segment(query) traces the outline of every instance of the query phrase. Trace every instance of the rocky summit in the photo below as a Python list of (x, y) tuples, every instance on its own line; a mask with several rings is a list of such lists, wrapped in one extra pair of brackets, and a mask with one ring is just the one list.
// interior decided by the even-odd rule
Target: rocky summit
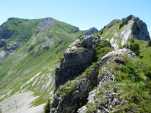
[(32, 20), (16, 18), (11, 18), (6, 22), (0, 26), (0, 113), (150, 113), (151, 111), (151, 64), (151, 42), (149, 33), (145, 22), (136, 16), (131, 15), (122, 19), (115, 19), (105, 26), (100, 31), (93, 27), (87, 30), (80, 31), (78, 27), (76, 27), (52, 18), (32, 19)]
[(132, 15), (131, 15), (127, 17), (120, 20), (121, 19), (118, 19), (114, 20), (103, 28), (100, 33), (102, 37), (103, 38), (108, 39), (114, 48), (119, 48), (119, 47), (124, 45), (129, 41), (127, 40), (132, 39), (134, 38), (140, 40), (150, 40), (149, 32), (148, 32), (146, 24), (140, 19), (139, 18)]

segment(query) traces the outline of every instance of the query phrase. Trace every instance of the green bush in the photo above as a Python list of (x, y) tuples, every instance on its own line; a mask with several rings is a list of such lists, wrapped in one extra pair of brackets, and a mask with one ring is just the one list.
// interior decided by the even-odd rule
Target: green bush
[(58, 94), (62, 96), (68, 95), (68, 94), (72, 93), (72, 90), (73, 92), (76, 87), (77, 81), (78, 80), (70, 80), (72, 81), (69, 80), (68, 82), (61, 86), (60, 87), (58, 90)]
[(87, 106), (87, 112), (85, 113), (95, 113), (97, 109), (95, 104), (93, 103), (88, 103)]
[(139, 55), (140, 53), (140, 47), (138, 43), (137, 43), (133, 40), (131, 40), (129, 46), (128, 44), (128, 48), (132, 50), (136, 55)]
[(144, 82), (139, 82), (125, 81), (127, 82), (123, 82), (119, 85), (121, 92), (120, 90), (121, 94), (121, 98), (124, 98), (122, 99), (127, 100), (127, 105), (126, 109), (125, 108), (125, 106), (120, 106), (120, 109), (124, 108), (124, 111), (124, 113), (126, 112), (125, 110), (127, 110), (130, 111), (132, 110), (133, 111), (136, 113), (150, 113), (151, 109), (151, 105), (150, 103), (151, 99), (149, 89), (147, 89)]
[(110, 51), (111, 51), (111, 46), (109, 42), (105, 40), (101, 40), (101, 42), (97, 44), (95, 49), (96, 55), (95, 60), (99, 60), (97, 59), (100, 58)]

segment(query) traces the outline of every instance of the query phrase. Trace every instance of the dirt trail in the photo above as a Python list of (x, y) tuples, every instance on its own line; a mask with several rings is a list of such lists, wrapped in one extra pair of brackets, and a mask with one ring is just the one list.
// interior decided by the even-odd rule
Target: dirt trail
[(32, 101), (38, 97), (34, 97), (32, 93), (33, 92), (27, 91), (29, 92), (25, 92), (14, 95), (6, 99), (1, 102), (0, 103), (0, 113), (44, 113), (44, 104), (34, 107), (32, 105)]

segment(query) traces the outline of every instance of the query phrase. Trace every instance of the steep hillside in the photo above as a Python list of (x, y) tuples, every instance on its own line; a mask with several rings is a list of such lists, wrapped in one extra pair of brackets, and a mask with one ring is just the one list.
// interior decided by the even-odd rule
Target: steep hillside
[[(82, 33), (78, 28), (51, 18), (37, 19), (30, 20), (15, 18), (11, 18), (6, 22), (0, 26), (0, 54), (1, 58), (0, 65), (0, 99), (5, 107), (1, 108), (3, 112), (11, 113), (11, 108), (6, 109), (5, 106), (12, 106), (14, 101), (17, 103), (21, 98), (25, 98), (27, 94), (27, 100), (28, 102), (28, 96), (34, 99), (32, 102), (33, 106), (37, 106), (46, 102), (52, 93), (54, 89), (54, 72), (55, 68), (58, 63), (59, 59), (63, 57), (63, 52), (72, 41), (79, 37)], [(12, 95), (16, 96), (16, 100), (10, 101)], [(20, 106), (24, 107), (27, 102)], [(22, 97), (17, 95), (21, 93)], [(31, 104), (30, 99), (28, 104)], [(14, 112), (13, 113), (17, 112), (17, 108)], [(29, 93), (26, 94), (26, 92), (31, 92)], [(24, 96), (25, 93), (25, 97)], [(35, 98), (36, 95), (36, 99)]]
[[(150, 105), (151, 98), (150, 96), (151, 92), (150, 86), (151, 78), (151, 64), (151, 46), (150, 39), (146, 24), (138, 18), (132, 15), (120, 20), (112, 21), (111, 23), (98, 32), (91, 34), (82, 36), (72, 44), (68, 47), (64, 54), (64, 57), (61, 61), (59, 66), (56, 70), (56, 88), (54, 97), (52, 101), (48, 102), (45, 108), (45, 113), (151, 113), (151, 103)], [(116, 42), (113, 44), (112, 39)], [(117, 34), (117, 37), (114, 35)]]

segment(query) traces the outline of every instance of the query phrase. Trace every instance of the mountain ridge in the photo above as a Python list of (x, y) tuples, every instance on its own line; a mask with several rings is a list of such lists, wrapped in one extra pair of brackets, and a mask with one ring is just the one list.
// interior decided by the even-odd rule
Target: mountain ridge
[[(125, 43), (118, 48), (114, 47), (112, 42), (108, 39), (102, 38), (104, 31), (100, 31), (93, 34), (81, 36), (80, 40), (76, 40), (67, 50), (68, 52), (68, 56), (66, 59), (66, 52), (65, 50), (64, 57), (61, 62), (60, 69), (63, 73), (56, 73), (57, 81), (59, 77), (62, 80), (66, 79), (64, 83), (58, 86), (54, 96), (53, 101), (47, 104), (45, 113), (103, 113), (107, 113), (112, 112), (119, 113), (123, 112), (125, 113), (132, 112), (136, 113), (137, 112), (148, 112), (151, 110), (146, 106), (151, 106), (147, 104), (149, 100), (143, 99), (142, 100), (139, 98), (150, 98), (149, 95), (143, 95), (139, 92), (136, 91), (141, 87), (147, 90), (146, 94), (149, 94), (149, 90), (146, 86), (142, 85), (142, 87), (140, 82), (146, 83), (146, 80), (150, 82), (149, 78), (150, 74), (147, 74), (149, 70), (146, 68), (150, 68), (150, 67), (143, 57), (147, 57), (148, 55), (143, 53), (146, 47), (148, 51), (150, 47), (145, 43), (150, 40), (146, 25), (144, 22), (135, 17), (131, 15), (124, 19), (124, 23), (120, 21), (114, 20), (111, 24), (107, 25), (105, 33), (108, 32), (111, 38), (117, 32), (113, 30), (112, 33), (110, 29), (111, 27), (119, 29), (125, 26), (122, 30), (126, 28), (127, 30), (127, 24), (131, 24), (127, 21), (134, 21), (134, 28), (132, 23), (132, 27), (128, 27), (128, 30), (132, 30), (128, 35)], [(81, 54), (79, 59), (82, 57), (83, 51), (81, 48), (85, 49), (86, 48), (93, 48), (94, 54), (95, 52), (93, 59), (90, 56), (91, 62), (82, 72), (74, 73), (72, 72), (76, 72), (80, 69), (74, 68), (72, 71), (72, 65), (79, 67), (76, 63), (80, 64), (83, 60), (88, 61), (90, 60), (86, 58), (81, 60), (81, 62), (74, 62), (74, 54)], [(129, 88), (131, 84), (134, 89), (131, 89), (132, 92), (128, 93), (127, 90), (123, 90), (124, 87)], [(142, 104), (135, 103), (135, 99), (131, 101), (132, 97), (137, 98), (137, 101), (142, 101)], [(66, 67), (62, 67), (68, 60), (72, 63), (66, 64)], [(128, 94), (128, 97), (125, 97), (124, 94)], [(124, 38), (121, 34), (121, 37), (116, 39)], [(139, 84), (139, 87), (135, 86), (135, 84)], [(145, 105), (145, 108), (139, 106)], [(115, 25), (120, 22), (119, 26)], [(141, 33), (142, 38), (139, 37)], [(89, 57), (89, 54), (85, 55)], [(71, 69), (71, 72), (67, 71)], [(67, 76), (61, 76), (65, 74)], [(146, 93), (143, 90), (142, 93)], [(136, 25), (135, 21), (138, 22)], [(137, 29), (139, 26), (140, 30)], [(70, 61), (72, 58), (73, 62)], [(145, 65), (148, 67), (143, 67)], [(143, 73), (143, 75), (140, 74)], [(58, 82), (55, 83), (58, 84)]]
[[(8, 106), (13, 102), (11, 101), (16, 101), (16, 105), (20, 101), (19, 98), (13, 98), (17, 100), (9, 100), (11, 96), (16, 95), (21, 92), (23, 96), (28, 96), (26, 92), (30, 92), (28, 97), (31, 97), (31, 93), (34, 98), (33, 102), (29, 102), (24, 101), (25, 105), (21, 106), (24, 111), (24, 106), (30, 106), (27, 103), (32, 107), (40, 105), (44, 103), (49, 99), (48, 95), (52, 93), (54, 89), (54, 71), (59, 59), (62, 55), (62, 53), (67, 46), (83, 32), (79, 31), (78, 28), (68, 24), (56, 20), (52, 27), (52, 21), (47, 18), (41, 21), (37, 20), (16, 20), (14, 18), (1, 25), (0, 29), (4, 28), (13, 31), (12, 35), (8, 37), (3, 36), (1, 32), (2, 38), (6, 38), (5, 41), (5, 45), (0, 48), (0, 54), (6, 53), (6, 55), (2, 56), (0, 66), (1, 73), (0, 74), (0, 101), (4, 100), (4, 106)], [(0, 107), (1, 110), (2, 108), (2, 112), (12, 112), (13, 109), (9, 108), (8, 109)], [(12, 48), (16, 42), (19, 46), (16, 48)], [(39, 98), (35, 98), (36, 95)]]
[[(1, 60), (0, 69), (1, 73), (0, 74), (0, 106), (1, 112), (11, 113), (12, 112), (11, 106), (15, 113), (20, 110), (24, 113), (28, 112), (35, 113), (43, 113), (45, 108), (45, 113), (107, 113), (111, 112), (118, 113), (122, 112), (126, 113), (131, 112), (135, 113), (140, 112), (145, 113), (150, 111), (150, 104), (147, 102), (151, 100), (149, 96), (150, 92), (149, 86), (150, 82), (150, 78), (151, 60), (150, 56), (151, 54), (149, 34), (145, 23), (137, 17), (131, 15), (123, 19), (111, 21), (112, 22), (99, 31), (95, 27), (84, 31), (80, 31), (79, 28), (50, 18), (28, 20), (20, 19), (16, 21), (16, 18), (10, 18), (8, 23), (0, 26), (0, 39), (6, 38), (6, 40), (1, 40), (0, 45), (0, 53), (8, 50), (9, 45), (14, 43), (11, 42), (17, 42), (19, 38), (23, 38), (20, 43), (22, 45), (14, 49), (12, 45), (13, 50), (8, 55)], [(13, 36), (11, 31), (11, 33), (7, 35), (5, 31), (12, 29), (15, 35)], [(23, 98), (24, 96), (30, 100), (20, 101), (19, 98)], [(127, 35), (125, 42), (122, 41), (125, 34)], [(41, 109), (43, 111), (32, 111), (33, 109), (37, 110)], [(16, 102), (16, 104), (12, 106), (12, 102)], [(2, 30), (1, 26), (4, 26), (4, 31)], [(131, 92), (126, 92), (128, 88)], [(128, 34), (126, 30), (130, 31)], [(6, 35), (2, 35), (3, 32)], [(131, 85), (132, 89), (129, 89)], [(6, 106), (10, 106), (10, 108)]]

